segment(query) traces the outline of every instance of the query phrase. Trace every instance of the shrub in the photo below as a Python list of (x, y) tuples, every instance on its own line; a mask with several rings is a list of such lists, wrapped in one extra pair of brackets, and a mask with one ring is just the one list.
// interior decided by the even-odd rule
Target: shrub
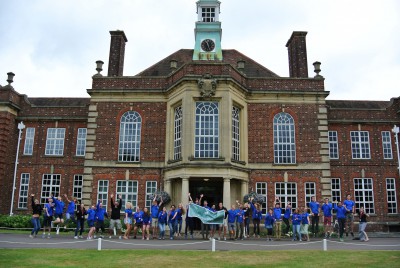
[(7, 215), (0, 215), (0, 227), (13, 228), (28, 228), (32, 227), (31, 218), (31, 216), (29, 215), (15, 215), (11, 216)]

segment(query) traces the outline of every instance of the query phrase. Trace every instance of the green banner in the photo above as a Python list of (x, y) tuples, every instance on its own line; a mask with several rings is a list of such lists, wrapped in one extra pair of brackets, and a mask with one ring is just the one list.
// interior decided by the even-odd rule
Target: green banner
[(198, 205), (192, 203), (190, 204), (189, 205), (189, 211), (188, 216), (191, 217), (196, 217), (200, 219), (204, 224), (223, 224), (223, 221), (225, 213), (224, 210), (214, 212), (208, 209)]

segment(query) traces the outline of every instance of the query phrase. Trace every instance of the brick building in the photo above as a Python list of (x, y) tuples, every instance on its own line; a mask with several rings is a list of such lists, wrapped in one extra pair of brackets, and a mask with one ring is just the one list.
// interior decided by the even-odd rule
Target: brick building
[[(28, 195), (33, 192), (44, 201), (52, 192), (76, 196), (88, 205), (102, 199), (107, 206), (110, 193), (122, 194), (124, 198), (141, 207), (150, 205), (149, 195), (156, 190), (164, 190), (170, 194), (174, 203), (187, 203), (187, 193), (197, 196), (203, 193), (210, 204), (221, 201), (227, 206), (251, 191), (264, 195), (267, 201), (263, 208), (271, 206), (276, 195), (285, 203), (289, 201), (296, 207), (304, 207), (314, 194), (320, 201), (325, 197), (342, 200), (348, 192), (352, 195), (358, 207), (365, 206), (379, 229), (388, 228), (382, 223), (399, 221), (398, 206), (399, 178), (398, 153), (392, 128), (400, 123), (400, 97), (386, 101), (353, 101), (325, 100), (330, 93), (325, 90), (324, 79), (319, 73), (319, 62), (314, 63), (316, 75), (309, 78), (306, 45), (306, 32), (293, 32), (286, 44), (289, 57), (289, 77), (281, 77), (255, 61), (235, 50), (223, 50), (221, 44), (220, 1), (197, 1), (198, 17), (196, 24), (194, 49), (180, 49), (134, 76), (123, 76), (125, 44), (128, 40), (123, 31), (111, 31), (111, 41), (107, 76), (101, 74), (103, 62), (97, 61), (97, 73), (92, 78), (92, 88), (88, 90), (90, 98), (33, 98), (20, 94), (11, 86), (13, 74), (9, 73), (8, 84), (0, 88), (0, 184), (1, 194), (0, 213), (25, 213), (29, 205)], [(24, 123), (18, 152), (18, 123)], [(14, 178), (16, 183), (14, 199), (11, 203)]]

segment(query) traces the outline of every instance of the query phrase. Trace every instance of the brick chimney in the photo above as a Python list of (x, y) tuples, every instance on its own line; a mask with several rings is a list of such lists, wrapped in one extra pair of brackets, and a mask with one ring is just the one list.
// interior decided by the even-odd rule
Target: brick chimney
[(289, 71), (290, 77), (297, 78), (307, 78), (308, 76), (307, 54), (306, 43), (306, 38), (307, 32), (294, 31), (291, 36), (286, 45), (288, 49), (289, 67)]
[(108, 72), (108, 76), (123, 76), (124, 57), (125, 49), (125, 43), (128, 41), (123, 31), (118, 30), (116, 31), (110, 31), (111, 37), (110, 50), (109, 57)]

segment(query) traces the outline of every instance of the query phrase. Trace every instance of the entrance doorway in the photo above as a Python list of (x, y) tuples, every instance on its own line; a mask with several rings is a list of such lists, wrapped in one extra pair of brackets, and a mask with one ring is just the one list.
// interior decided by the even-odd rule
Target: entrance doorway
[(191, 178), (189, 184), (189, 190), (194, 202), (195, 198), (199, 198), (201, 194), (203, 194), (202, 205), (204, 200), (207, 200), (209, 208), (213, 205), (217, 207), (219, 202), (223, 202), (223, 179), (195, 179)]

